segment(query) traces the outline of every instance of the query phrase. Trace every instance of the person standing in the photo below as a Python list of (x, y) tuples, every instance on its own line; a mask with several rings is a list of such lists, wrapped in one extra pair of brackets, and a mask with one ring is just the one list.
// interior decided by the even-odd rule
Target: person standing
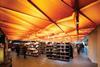
[(17, 44), (15, 48), (16, 50), (17, 56), (19, 56), (20, 52), (20, 46), (18, 45)]
[(85, 45), (81, 44), (81, 52), (84, 53), (84, 46)]
[(75, 45), (77, 46), (77, 52), (80, 56), (80, 53), (82, 49), (81, 45), (79, 44)]
[(69, 44), (70, 50), (70, 56), (73, 60), (73, 48), (71, 44), (72, 43)]
[(27, 46), (25, 44), (22, 49), (23, 51), (24, 58), (26, 58)]

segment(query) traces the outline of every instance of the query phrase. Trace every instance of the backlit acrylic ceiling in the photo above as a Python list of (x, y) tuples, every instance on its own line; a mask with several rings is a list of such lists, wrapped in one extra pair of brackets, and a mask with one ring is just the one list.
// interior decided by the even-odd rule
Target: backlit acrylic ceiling
[(78, 1), (76, 0), (0, 0), (0, 27), (4, 32), (8, 38), (8, 39), (13, 40), (38, 40), (55, 41), (62, 41), (60, 42), (67, 41), (76, 41), (78, 36), (80, 41), (82, 39), (86, 36), (100, 24), (100, 17), (99, 13), (100, 9), (100, 0), (78, 0), (79, 2), (79, 6), (78, 8), (80, 9), (79, 16), (79, 34), (77, 35), (76, 31), (75, 10), (75, 1)]

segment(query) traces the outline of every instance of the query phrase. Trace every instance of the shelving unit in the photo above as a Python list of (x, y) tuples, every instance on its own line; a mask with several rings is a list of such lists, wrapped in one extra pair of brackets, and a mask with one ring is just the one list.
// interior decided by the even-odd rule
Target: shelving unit
[(52, 59), (53, 57), (53, 46), (46, 46), (46, 55), (47, 57)]
[(68, 61), (70, 60), (70, 46), (65, 44), (63, 45), (58, 44), (60, 45), (47, 46), (46, 47), (46, 51), (45, 49), (46, 53), (46, 56), (51, 59), (59, 60)]

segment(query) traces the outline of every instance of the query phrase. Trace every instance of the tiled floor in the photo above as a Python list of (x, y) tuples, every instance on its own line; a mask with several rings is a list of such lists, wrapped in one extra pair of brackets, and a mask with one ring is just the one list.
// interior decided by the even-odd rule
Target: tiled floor
[(13, 56), (14, 54), (13, 59), (13, 67), (97, 67), (97, 65), (90, 62), (88, 58), (86, 56), (82, 55), (78, 56), (79, 55), (74, 56), (74, 59), (72, 61), (68, 62), (56, 60), (47, 59), (45, 56), (35, 57), (28, 57), (25, 59), (24, 60), (23, 56), (17, 57), (16, 56), (14, 53)]

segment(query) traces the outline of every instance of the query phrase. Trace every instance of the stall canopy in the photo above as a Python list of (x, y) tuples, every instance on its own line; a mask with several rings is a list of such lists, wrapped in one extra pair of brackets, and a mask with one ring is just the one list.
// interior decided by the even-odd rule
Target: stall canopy
[(92, 31), (100, 24), (100, 14), (99, 16), (100, 8), (100, 0), (0, 0), (0, 27), (4, 32), (8, 38), (8, 39), (13, 40), (35, 40), (52, 41), (57, 41), (61, 42), (65, 41), (68, 42), (72, 41), (81, 40), (86, 36)]

